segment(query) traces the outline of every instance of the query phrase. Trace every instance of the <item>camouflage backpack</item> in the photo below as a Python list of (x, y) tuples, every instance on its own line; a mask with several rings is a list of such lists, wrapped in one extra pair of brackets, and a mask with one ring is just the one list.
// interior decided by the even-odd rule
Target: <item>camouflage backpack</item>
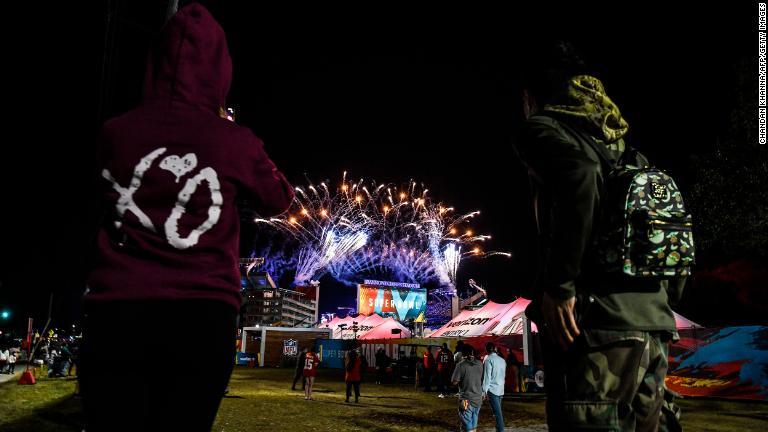
[(626, 165), (617, 167), (608, 177), (607, 194), (603, 211), (605, 224), (596, 237), (597, 258), (607, 272), (622, 272), (626, 275), (636, 277), (682, 277), (690, 275), (695, 256), (691, 217), (686, 211), (681, 194), (674, 181), (669, 175), (655, 168)]
[[(693, 240), (691, 215), (686, 211), (681, 193), (673, 179), (661, 170), (636, 163), (640, 159), (634, 150), (627, 149), (625, 155), (607, 176), (605, 194), (603, 199), (601, 223), (595, 241), (596, 258), (605, 271), (622, 273), (632, 277), (684, 277), (690, 275), (695, 261), (695, 249)], [(623, 162), (627, 159), (634, 159), (633, 164)]]
[(605, 186), (601, 199), (601, 213), (594, 239), (594, 261), (604, 272), (619, 273), (632, 277), (684, 277), (690, 275), (695, 261), (695, 250), (692, 232), (692, 220), (684, 205), (682, 195), (673, 179), (663, 171), (649, 166), (647, 159), (629, 146), (618, 161), (614, 162), (608, 154), (606, 147), (589, 137), (580, 134), (610, 169), (605, 179)]

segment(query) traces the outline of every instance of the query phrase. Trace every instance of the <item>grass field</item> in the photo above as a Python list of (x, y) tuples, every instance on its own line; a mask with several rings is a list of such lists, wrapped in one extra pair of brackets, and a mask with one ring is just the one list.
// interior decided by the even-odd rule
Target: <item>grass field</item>
[[(289, 431), (304, 429), (315, 431), (437, 431), (456, 430), (456, 399), (441, 399), (434, 393), (417, 392), (407, 385), (376, 385), (369, 382), (363, 382), (361, 404), (345, 404), (344, 387), (340, 372), (323, 370), (317, 379), (315, 401), (304, 401), (302, 392), (289, 390), (292, 371), (281, 369), (252, 369), (238, 368), (233, 375), (229, 394), (223, 401), (214, 427), (214, 431), (252, 431), (256, 430)], [(53, 379), (41, 378), (35, 386), (19, 386), (14, 383), (0, 384), (0, 431), (80, 431), (82, 419), (79, 401), (73, 397), (75, 379)], [(768, 403), (701, 400), (686, 399), (680, 403), (683, 409), (683, 423), (686, 431), (752, 431), (768, 430)], [(503, 402), (507, 427), (537, 426), (545, 423), (543, 399), (514, 400)], [(483, 406), (480, 417), (480, 428), (490, 428), (494, 425), (489, 407)]]

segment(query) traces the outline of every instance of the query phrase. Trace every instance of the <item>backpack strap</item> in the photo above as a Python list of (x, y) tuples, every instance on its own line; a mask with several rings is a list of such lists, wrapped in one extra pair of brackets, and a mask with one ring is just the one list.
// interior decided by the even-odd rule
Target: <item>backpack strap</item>
[(638, 159), (639, 153), (635, 148), (625, 144), (625, 149), (618, 161), (618, 165), (621, 166), (634, 165)]

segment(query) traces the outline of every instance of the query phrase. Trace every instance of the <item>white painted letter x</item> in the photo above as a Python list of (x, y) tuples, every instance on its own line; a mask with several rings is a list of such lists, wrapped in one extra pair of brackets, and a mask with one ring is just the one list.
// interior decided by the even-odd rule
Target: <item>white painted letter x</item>
[(102, 176), (111, 182), (114, 190), (118, 192), (120, 196), (116, 203), (116, 207), (118, 218), (114, 223), (117, 228), (121, 227), (123, 217), (127, 210), (131, 211), (139, 220), (142, 225), (153, 232), (157, 231), (148, 216), (136, 205), (133, 199), (134, 192), (140, 187), (142, 178), (144, 174), (156, 158), (166, 152), (167, 148), (158, 148), (143, 158), (136, 166), (134, 170), (132, 179), (128, 188), (121, 187), (106, 168), (102, 172)]

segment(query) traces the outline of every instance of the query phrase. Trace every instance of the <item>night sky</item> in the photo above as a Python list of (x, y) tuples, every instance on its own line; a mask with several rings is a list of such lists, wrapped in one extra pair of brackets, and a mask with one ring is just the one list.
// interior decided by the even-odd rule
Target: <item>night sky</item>
[[(551, 5), (537, 10), (521, 9), (346, 10), (322, 19), (310, 13), (273, 15), (267, 9), (242, 11), (242, 2), (218, 2), (210, 8), (227, 33), (235, 70), (229, 104), (237, 109), (239, 123), (249, 127), (265, 141), (267, 152), (293, 183), (300, 185), (306, 180), (339, 182), (342, 172), (398, 184), (413, 179), (428, 185), (434, 197), (464, 211), (482, 210), (475, 227), (494, 236), (491, 249), (510, 250), (519, 227), (515, 221), (519, 186), (510, 172), (510, 146), (521, 119), (520, 98), (515, 91), (514, 70), (521, 60), (521, 47), (540, 38), (564, 37), (573, 42), (621, 109), (630, 126), (629, 141), (676, 178), (684, 193), (690, 178), (690, 157), (713, 149), (728, 120), (734, 101), (733, 69), (740, 60), (756, 57), (755, 6), (733, 2), (727, 11), (698, 3), (696, 7), (602, 8), (582, 5), (569, 11)], [(104, 2), (101, 9), (49, 32), (48, 41), (35, 45), (46, 56), (27, 55), (30, 66), (20, 73), (31, 82), (20, 99), (38, 101), (27, 133), (41, 138), (17, 147), (21, 158), (42, 169), (24, 169), (4, 183), (14, 204), (4, 208), (3, 264), (0, 303), (12, 306), (17, 320), (25, 314), (43, 318), (50, 289), (57, 290), (55, 318), (64, 325), (77, 317), (86, 251), (87, 174), (98, 124), (104, 119), (130, 109), (138, 102), (147, 50), (164, 17), (164, 2)], [(512, 267), (499, 260), (466, 266), (460, 277), (472, 277), (484, 285), (516, 287)], [(326, 311), (351, 300), (352, 290), (326, 290), (320, 306)], [(694, 320), (706, 322), (710, 310), (688, 310), (680, 309)], [(107, 35), (103, 17), (113, 11), (112, 33)], [(67, 36), (80, 22), (85, 36)], [(253, 228), (245, 226), (242, 234), (253, 237)]]

